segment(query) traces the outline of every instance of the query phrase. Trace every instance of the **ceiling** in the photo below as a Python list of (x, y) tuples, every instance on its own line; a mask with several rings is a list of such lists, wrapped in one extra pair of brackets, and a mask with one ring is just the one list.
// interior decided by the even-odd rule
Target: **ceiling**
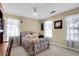
[[(32, 18), (40, 20), (43, 19), (50, 17), (63, 12), (66, 11), (79, 7), (79, 3), (5, 3), (3, 4), (4, 12), (7, 13), (8, 13), (21, 16)], [(37, 15), (36, 16), (32, 13), (34, 13), (34, 8), (38, 9), (37, 10)], [(53, 11), (57, 11), (56, 12), (51, 14), (49, 13)]]

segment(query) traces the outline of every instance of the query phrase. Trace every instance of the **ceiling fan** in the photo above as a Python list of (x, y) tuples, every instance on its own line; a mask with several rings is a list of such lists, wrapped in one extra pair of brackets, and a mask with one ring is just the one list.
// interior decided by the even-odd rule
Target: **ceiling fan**
[(37, 8), (34, 8), (34, 14), (36, 17), (37, 13)]
[[(34, 7), (30, 5), (29, 5), (32, 9), (33, 7), (33, 13), (36, 17), (38, 15), (37, 8), (38, 7)], [(51, 11), (49, 14), (55, 13), (57, 11)]]

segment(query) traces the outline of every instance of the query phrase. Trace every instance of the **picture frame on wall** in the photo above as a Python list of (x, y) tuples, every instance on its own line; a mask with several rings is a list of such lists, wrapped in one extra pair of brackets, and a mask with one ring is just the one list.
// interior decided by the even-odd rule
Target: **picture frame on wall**
[(62, 29), (62, 20), (57, 20), (59, 21), (54, 21), (54, 29)]

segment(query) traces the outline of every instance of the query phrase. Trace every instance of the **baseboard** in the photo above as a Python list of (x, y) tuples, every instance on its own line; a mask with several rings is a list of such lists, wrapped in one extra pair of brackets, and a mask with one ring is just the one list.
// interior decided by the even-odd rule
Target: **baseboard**
[(79, 53), (79, 50), (77, 49), (71, 48), (60, 44), (55, 42), (53, 42), (53, 44), (64, 48), (74, 51)]

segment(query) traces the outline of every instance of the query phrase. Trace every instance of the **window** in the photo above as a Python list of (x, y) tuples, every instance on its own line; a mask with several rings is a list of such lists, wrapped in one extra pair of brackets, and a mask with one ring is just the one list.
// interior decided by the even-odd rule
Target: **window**
[(52, 21), (46, 21), (44, 24), (45, 36), (46, 37), (52, 38)]
[(67, 23), (66, 21), (67, 27), (67, 36), (66, 34), (67, 38), (66, 38), (68, 45), (68, 47), (76, 48), (79, 49), (79, 14), (74, 14), (76, 15), (72, 15), (67, 17), (66, 18)]
[(20, 29), (19, 20), (15, 19), (9, 18), (7, 20), (7, 36), (12, 37), (21, 35), (20, 34)]
[(67, 21), (67, 37), (68, 35), (67, 40), (75, 40), (76, 37), (76, 41), (77, 40), (79, 32), (79, 14), (75, 15), (68, 16), (66, 19)]

